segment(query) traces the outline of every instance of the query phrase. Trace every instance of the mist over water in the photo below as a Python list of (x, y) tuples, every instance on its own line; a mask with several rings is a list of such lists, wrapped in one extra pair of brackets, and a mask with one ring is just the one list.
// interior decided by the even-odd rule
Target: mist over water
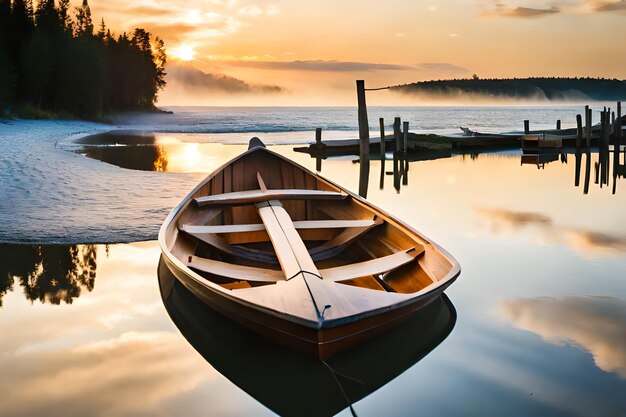
[[(299, 143), (304, 139), (313, 140), (315, 128), (321, 128), (325, 131), (345, 133), (333, 133), (331, 137), (355, 137), (358, 130), (356, 107), (165, 107), (171, 114), (127, 115), (116, 118), (115, 124), (133, 129), (159, 132), (219, 134), (238, 133), (283, 133), (277, 143)], [(527, 106), (483, 106), (461, 107), (435, 106), (413, 107), (391, 107), (369, 106), (368, 111), (371, 136), (376, 136), (379, 131), (378, 118), (383, 117), (387, 126), (392, 126), (394, 117), (399, 117), (410, 123), (410, 131), (418, 133), (435, 133), (439, 134), (460, 133), (459, 127), (467, 127), (476, 131), (494, 133), (523, 130), (523, 120), (530, 120), (531, 129), (545, 129), (554, 128), (557, 120), (561, 120), (563, 127), (575, 127), (576, 115), (584, 110), (582, 105), (564, 105), (557, 107)], [(236, 139), (227, 136), (201, 137), (197, 140), (230, 143)], [(272, 134), (268, 140), (274, 140)], [(594, 115), (594, 120), (600, 119)]]

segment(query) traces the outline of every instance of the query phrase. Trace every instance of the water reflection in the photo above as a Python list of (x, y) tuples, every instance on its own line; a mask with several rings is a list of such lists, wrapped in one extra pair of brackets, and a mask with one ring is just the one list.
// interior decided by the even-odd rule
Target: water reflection
[(552, 218), (541, 213), (516, 211), (499, 208), (475, 207), (475, 212), (489, 222), (490, 233), (495, 235), (502, 234), (514, 234), (526, 227), (538, 227), (541, 231), (541, 241), (561, 245), (565, 245), (578, 252), (585, 257), (597, 257), (620, 256), (626, 253), (626, 234), (610, 233), (587, 230), (555, 224)]
[[(583, 192), (586, 196), (589, 192), (590, 181), (593, 174), (594, 182), (600, 188), (611, 185), (612, 178), (612, 194), (616, 193), (618, 180), (626, 176), (626, 149), (622, 149), (618, 146), (610, 147), (601, 147), (597, 150), (592, 152), (590, 148), (578, 148), (574, 151), (553, 153), (547, 152), (535, 154), (529, 154), (525, 153), (521, 155), (521, 165), (525, 165), (530, 164), (534, 165), (539, 169), (545, 169), (546, 165), (560, 160), (564, 164), (568, 164), (568, 152), (573, 152), (575, 158), (574, 177), (574, 187), (580, 187), (581, 175), (584, 175), (584, 181)], [(584, 169), (584, 174), (582, 171), (583, 159), (585, 160)]]
[(159, 266), (159, 281), (164, 304), (173, 321), (187, 340), (211, 365), (232, 382), (270, 409), (281, 415), (333, 415), (348, 407), (388, 383), (427, 355), (449, 335), (456, 323), (456, 312), (450, 300), (444, 295), (426, 307), (404, 324), (388, 333), (357, 348), (332, 357), (323, 364), (276, 345), (213, 311), (187, 291), (161, 262)]
[(501, 311), (505, 319), (511, 322), (514, 326), (537, 334), (550, 343), (561, 344), (573, 343), (588, 351), (593, 357), (596, 365), (605, 372), (614, 373), (626, 380), (626, 301), (611, 297), (566, 297), (561, 299), (553, 298), (513, 299), (504, 301), (501, 306)]
[(2, 306), (2, 298), (8, 291), (12, 290), (16, 281), (23, 289), (25, 297), (31, 301), (38, 301), (57, 305), (63, 302), (71, 304), (75, 298), (79, 297), (83, 288), (90, 292), (94, 287), (96, 275), (97, 259), (96, 247), (92, 245), (22, 245), (0, 244), (0, 306)]
[[(379, 181), (373, 181), (373, 177), (359, 178), (358, 190), (372, 184), (377, 184), (382, 191), (388, 183), (398, 192), (409, 185), (410, 167), (417, 162), (431, 161), (459, 157), (464, 161), (476, 162), (480, 159), (496, 156), (510, 158), (519, 158), (522, 166), (532, 165), (543, 171), (550, 165), (560, 161), (564, 165), (568, 164), (572, 156), (575, 161), (573, 165), (574, 187), (581, 187), (584, 194), (589, 194), (591, 181), (600, 188), (609, 187), (614, 195), (617, 191), (617, 182), (626, 176), (626, 151), (624, 147), (615, 145), (610, 147), (590, 148), (564, 148), (558, 151), (543, 151), (538, 153), (504, 154), (474, 150), (470, 153), (457, 153), (447, 149), (420, 149), (407, 152), (392, 149), (384, 155), (374, 152), (370, 155), (372, 161), (380, 160), (380, 174)], [(125, 168), (138, 170), (197, 173), (209, 173), (245, 150), (243, 146), (204, 142), (202, 137), (190, 135), (174, 135), (152, 134), (137, 132), (115, 131), (86, 137), (77, 142), (84, 147), (77, 151), (89, 157)], [(293, 153), (288, 156), (293, 159), (302, 155), (309, 155), (315, 162), (311, 168), (321, 173), (327, 164), (321, 162), (356, 157), (343, 151), (336, 155), (328, 150), (328, 146), (311, 145), (304, 153)], [(300, 158), (299, 162), (307, 164)], [(358, 158), (352, 162), (359, 163)], [(389, 158), (389, 164), (384, 163)]]
[(78, 152), (89, 157), (111, 164), (119, 166), (123, 168), (147, 171), (157, 171), (164, 172), (168, 171), (168, 156), (164, 146), (158, 143), (155, 134), (128, 132), (121, 132), (110, 132), (93, 135), (81, 139), (76, 142), (86, 146)]

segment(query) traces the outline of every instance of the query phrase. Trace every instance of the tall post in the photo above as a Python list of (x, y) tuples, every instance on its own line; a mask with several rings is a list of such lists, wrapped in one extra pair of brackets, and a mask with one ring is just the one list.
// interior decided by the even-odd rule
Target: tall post
[(380, 180), (380, 189), (384, 188), (385, 169), (386, 159), (386, 148), (385, 137), (384, 122), (384, 118), (379, 118), (380, 136), (380, 161), (381, 165)]
[(322, 141), (322, 129), (320, 128), (316, 128), (315, 137), (317, 152), (318, 150), (316, 161), (316, 171), (321, 172), (322, 168), (322, 159), (320, 154), (321, 154), (323, 146)]
[(403, 124), (403, 140), (402, 163), (403, 167), (402, 172), (403, 173), (402, 182), (403, 185), (408, 185), (408, 163), (407, 159), (408, 147), (408, 141), (409, 121), (405, 121)]
[(359, 134), (360, 144), (360, 161), (359, 194), (362, 198), (367, 198), (367, 188), (369, 177), (370, 160), (369, 151), (369, 127), (365, 96), (365, 87), (364, 80), (357, 80), (356, 83), (357, 91), (358, 113)]
[(621, 117), (622, 118), (621, 106), (621, 102), (617, 102), (617, 115), (615, 128), (616, 130), (616, 141), (618, 148), (618, 152), (621, 145), (622, 133)]
[(524, 133), (527, 134), (530, 132), (529, 125), (529, 120), (524, 120)]
[(561, 120), (557, 120), (556, 123), (556, 130), (561, 130)]
[(592, 114), (592, 111), (587, 104), (585, 107), (586, 130), (586, 146), (589, 147), (591, 146)]
[(394, 188), (399, 191), (400, 187), (400, 177), (399, 158), (400, 150), (401, 120), (399, 116), (394, 119), (394, 150), (393, 154), (394, 158), (393, 164), (394, 178)]
[(380, 138), (380, 148), (381, 160), (385, 162), (386, 156), (386, 150), (385, 135), (384, 122), (384, 118), (379, 118)]
[(576, 115), (577, 127), (576, 148), (578, 149), (581, 145), (582, 139), (582, 131), (583, 133), (582, 126), (582, 118), (580, 114)]

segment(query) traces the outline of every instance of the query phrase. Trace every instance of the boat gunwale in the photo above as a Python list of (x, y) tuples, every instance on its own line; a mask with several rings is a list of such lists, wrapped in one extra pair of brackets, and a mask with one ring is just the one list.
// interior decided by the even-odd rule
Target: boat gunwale
[[(442, 292), (455, 281), (461, 271), (460, 265), (450, 253), (434, 242), (426, 238), (412, 227), (369, 202), (363, 198), (320, 175), (311, 171), (286, 157), (264, 147), (255, 147), (238, 155), (217, 168), (188, 193), (178, 205), (174, 207), (166, 218), (159, 231), (158, 240), (161, 250), (167, 261), (187, 277), (211, 291), (247, 307), (292, 323), (298, 324), (315, 329), (329, 328), (336, 327), (390, 311), (398, 309), (430, 297), (435, 297)], [(365, 311), (360, 313), (328, 320), (321, 320), (313, 321), (281, 311), (262, 306), (245, 300), (237, 296), (231, 291), (203, 277), (189, 268), (178, 258), (171, 253), (166, 241), (166, 234), (170, 227), (175, 227), (174, 221), (193, 201), (193, 196), (214, 177), (228, 166), (253, 153), (265, 151), (345, 193), (369, 209), (384, 216), (386, 221), (399, 228), (414, 235), (420, 240), (424, 242), (424, 246), (430, 245), (437, 251), (451, 264), (450, 269), (444, 277), (433, 282), (419, 291), (412, 293), (406, 293), (406, 298), (388, 306)]]

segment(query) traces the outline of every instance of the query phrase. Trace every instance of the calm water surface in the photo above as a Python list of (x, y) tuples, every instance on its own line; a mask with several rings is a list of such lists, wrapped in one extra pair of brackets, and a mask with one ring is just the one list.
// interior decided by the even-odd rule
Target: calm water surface
[[(389, 415), (626, 416), (626, 181), (620, 175), (602, 187), (594, 181), (597, 155), (581, 156), (579, 184), (576, 188), (576, 157), (571, 153), (539, 166), (512, 153), (454, 157), (410, 164), (408, 184), (396, 193), (391, 176), (385, 176), (384, 189), (379, 188), (380, 161), (372, 161), (368, 199), (418, 229), (451, 252), (462, 264), (463, 272), (441, 300), (399, 330), (352, 353), (329, 361), (330, 369), (283, 350), (213, 314), (164, 274), (156, 274), (160, 251), (156, 242), (110, 245), (0, 246), (0, 393), (0, 415), (126, 416), (186, 415), (350, 414), (349, 403), (357, 415)], [(170, 134), (155, 138), (145, 149), (121, 146), (118, 157), (91, 156), (129, 168), (196, 173), (200, 178), (243, 150), (243, 146), (196, 143), (185, 135)], [(351, 190), (358, 190), (358, 165), (347, 159), (324, 160), (321, 173)], [(307, 155), (294, 153), (289, 146), (274, 146), (277, 150), (313, 170), (316, 162)], [(584, 189), (587, 165), (588, 191)]]

